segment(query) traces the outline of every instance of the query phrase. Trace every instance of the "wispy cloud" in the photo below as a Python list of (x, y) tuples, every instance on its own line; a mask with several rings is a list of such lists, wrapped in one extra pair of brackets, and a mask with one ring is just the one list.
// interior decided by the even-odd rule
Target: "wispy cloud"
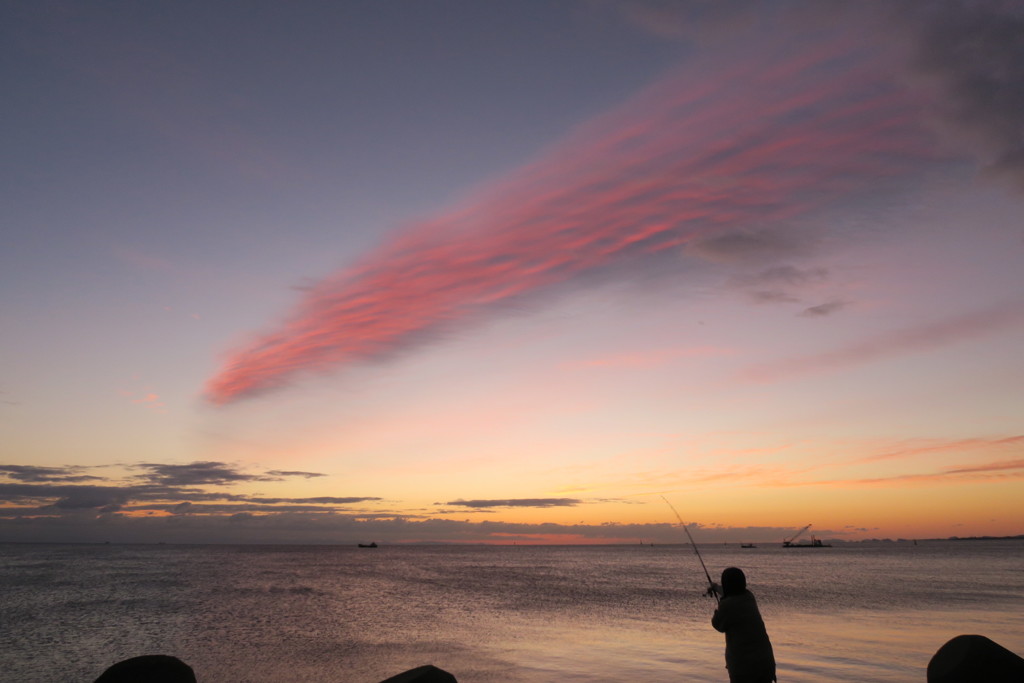
[(847, 24), (866, 35), (900, 41), (910, 52), (909, 74), (928, 77), (937, 92), (930, 105), (934, 119), (948, 130), (950, 144), (971, 147), (991, 173), (1008, 177), (1024, 190), (1024, 59), (1024, 10), (1019, 3), (1005, 0), (947, 0), (925, 3), (753, 2), (746, 0), (724, 3), (668, 3), (657, 0), (624, 0), (614, 4), (636, 23), (656, 35), (704, 42), (719, 41), (757, 23), (764, 30), (786, 31), (795, 24), (807, 27)]
[(519, 508), (523, 507), (534, 508), (567, 507), (575, 506), (583, 503), (582, 500), (571, 498), (537, 498), (533, 499), (493, 499), (459, 500), (451, 501), (437, 504), (442, 505), (484, 509), (491, 508)]
[(695, 252), (736, 254), (786, 248), (776, 231), (836, 200), (908, 172), (930, 157), (919, 127), (919, 103), (890, 80), (888, 56), (862, 47), (851, 36), (833, 33), (821, 39), (792, 38), (746, 49), (726, 62), (719, 53), (694, 63), (646, 91), (620, 109), (586, 126), (535, 162), (446, 213), (413, 225), (350, 269), (327, 278), (312, 288), (283, 324), (232, 353), (206, 387), (210, 401), (223, 404), (286, 384), (302, 374), (325, 372), (408, 349), (450, 328), (571, 282), (583, 274), (611, 273), (617, 277), (653, 256), (694, 244)]
[(846, 307), (848, 302), (840, 300), (836, 300), (809, 307), (803, 310), (800, 315), (806, 317), (822, 317), (830, 315)]
[(1024, 434), (1006, 437), (996, 438), (977, 437), (962, 439), (948, 439), (917, 441), (906, 443), (897, 448), (888, 449), (883, 452), (857, 459), (854, 463), (869, 463), (888, 460), (901, 459), (943, 452), (999, 448), (1009, 446), (1024, 446)]
[(944, 473), (949, 475), (983, 473), (1006, 471), (1019, 471), (1020, 474), (1024, 474), (1024, 459), (1017, 459), (965, 466), (961, 466), (947, 469)]
[(169, 486), (191, 486), (215, 484), (219, 485), (255, 481), (274, 481), (280, 478), (261, 474), (251, 474), (242, 472), (231, 466), (221, 462), (200, 461), (186, 464), (143, 463), (132, 467), (147, 471), (139, 477), (154, 483)]
[(36, 483), (29, 484), (0, 482), (0, 502), (8, 504), (10, 507), (0, 507), (0, 515), (21, 517), (26, 514), (37, 514), (40, 508), (50, 507), (59, 510), (77, 510), (84, 509), (104, 511), (113, 511), (134, 498), (143, 495), (143, 492), (136, 492), (130, 488), (113, 485), (60, 484)]
[[(797, 478), (774, 482), (777, 486), (855, 488), (859, 487), (960, 484), (967, 482), (987, 482), (995, 480), (1015, 480), (1024, 479), (1024, 459), (1012, 458), (952, 465), (934, 468), (924, 467), (915, 471), (907, 471), (891, 475), (871, 477), (838, 477), (823, 479)], [(1013, 446), (1024, 442), (1024, 437), (1016, 436), (1002, 439), (968, 439), (912, 449), (897, 453), (885, 454), (885, 458), (908, 457), (931, 454), (945, 450), (952, 451), (991, 451), (1003, 446)], [(853, 464), (876, 461), (876, 457), (853, 461)]]
[(138, 385), (136, 388), (121, 389), (120, 393), (134, 404), (148, 407), (152, 411), (158, 413), (166, 413), (166, 404), (157, 392), (150, 386), (142, 385), (138, 375), (132, 376), (132, 383)]
[(81, 468), (67, 467), (63, 468), (14, 465), (0, 465), (0, 476), (11, 481), (0, 481), (0, 502), (8, 505), (0, 508), (0, 516), (24, 516), (48, 511), (85, 510), (109, 513), (132, 509), (141, 510), (183, 511), (182, 504), (209, 503), (255, 505), (270, 509), (298, 505), (323, 511), (333, 511), (358, 503), (382, 500), (372, 496), (341, 497), (329, 496), (298, 498), (272, 498), (229, 493), (220, 490), (210, 491), (204, 487), (229, 487), (240, 483), (280, 481), (288, 477), (320, 477), (319, 473), (276, 471), (264, 474), (246, 473), (227, 463), (207, 461), (184, 464), (145, 463), (128, 467), (144, 471), (126, 482), (80, 473)]
[(799, 303), (800, 299), (794, 295), (785, 291), (779, 290), (757, 290), (750, 293), (750, 297), (755, 303), (762, 304), (789, 303)]
[[(802, 254), (811, 248), (811, 241), (807, 235), (799, 235), (790, 231), (780, 231), (764, 229), (742, 229), (704, 237), (699, 237), (687, 246), (687, 252), (711, 262), (732, 264), (761, 263)], [(779, 278), (773, 277), (775, 270), (784, 271), (793, 267), (778, 267), (765, 271), (766, 279), (776, 282)]]
[(51, 467), (20, 465), (0, 465), (0, 475), (4, 475), (17, 481), (37, 483), (48, 482), (77, 482), (95, 480), (100, 480), (103, 478), (93, 475), (81, 474), (82, 468), (76, 467)]
[(743, 377), (756, 381), (775, 381), (789, 377), (837, 370), (889, 357), (952, 344), (1014, 327), (1024, 325), (1024, 302), (1014, 302), (995, 307), (893, 332), (828, 352), (785, 360), (780, 362), (748, 368), (741, 373)]
[(924, 23), (915, 64), (923, 72), (933, 77), (942, 96), (934, 99), (935, 112), (945, 124), (956, 131), (955, 140), (972, 144), (990, 172), (1010, 178), (1020, 189), (1024, 189), (1024, 67), (1024, 10), (1019, 3), (994, 1), (985, 2), (952, 2), (921, 5), (928, 18)]
[[(759, 304), (795, 304), (804, 303), (806, 299), (820, 296), (818, 289), (828, 282), (830, 275), (828, 269), (821, 267), (799, 267), (789, 264), (783, 264), (770, 267), (755, 273), (733, 277), (733, 285), (747, 292), (752, 301)], [(823, 317), (845, 308), (849, 302), (842, 300), (834, 299), (824, 303), (804, 308), (799, 315), (806, 317)]]
[(300, 471), (289, 471), (273, 470), (268, 472), (269, 475), (276, 477), (294, 477), (315, 478), (327, 476), (326, 474)]
[(968, 481), (990, 481), (994, 479), (1006, 479), (1019, 480), (1024, 479), (1024, 469), (1018, 460), (1010, 463), (999, 463), (990, 468), (978, 467), (969, 467), (932, 472), (909, 473), (884, 477), (879, 477), (821, 482), (814, 482), (814, 486), (833, 485), (842, 487), (861, 486), (877, 486), (942, 483), (940, 482), (961, 483)]

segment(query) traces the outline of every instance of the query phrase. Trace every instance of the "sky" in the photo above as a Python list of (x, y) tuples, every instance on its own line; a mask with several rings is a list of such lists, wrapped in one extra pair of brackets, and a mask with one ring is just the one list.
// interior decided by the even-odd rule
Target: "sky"
[(0, 157), (0, 541), (223, 543), (620, 543), (685, 541), (672, 506), (700, 542), (778, 542), (810, 523), (809, 535), (839, 540), (1024, 534), (1024, 8), (1015, 2), (692, 2), (660, 0), (301, 2), (40, 2), (0, 4), (3, 151)]

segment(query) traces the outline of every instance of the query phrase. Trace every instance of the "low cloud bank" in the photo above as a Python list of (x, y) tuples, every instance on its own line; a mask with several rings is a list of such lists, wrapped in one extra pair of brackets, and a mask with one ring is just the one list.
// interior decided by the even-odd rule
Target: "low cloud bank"
[[(680, 527), (666, 523), (645, 524), (585, 523), (573, 524), (459, 520), (442, 518), (449, 514), (476, 515), (509, 509), (574, 507), (596, 502), (571, 498), (464, 499), (436, 503), (434, 511), (397, 511), (378, 496), (323, 496), (292, 498), (233, 493), (224, 488), (241, 484), (326, 475), (297, 471), (248, 472), (226, 462), (201, 461), (185, 464), (144, 463), (126, 467), (130, 474), (121, 481), (87, 474), (87, 483), (77, 483), (82, 468), (0, 465), (0, 542), (291, 544), (351, 544), (372, 540), (382, 543), (460, 543), (535, 544), (680, 543), (686, 540)], [(745, 542), (781, 539), (794, 530), (774, 527), (731, 527), (694, 525), (690, 529), (703, 542)]]
[[(532, 524), (485, 521), (478, 522), (432, 518), (420, 519), (392, 515), (385, 518), (329, 512), (288, 511), (263, 514), (248, 512), (215, 515), (131, 516), (113, 513), (80, 513), (41, 517), (0, 517), (0, 542), (21, 542), (268, 544), (353, 544), (372, 540), (384, 544), (459, 544), (482, 543), (505, 544), (580, 544), (635, 543), (678, 544), (687, 542), (681, 528), (671, 524)], [(782, 538), (792, 535), (794, 529), (771, 527), (694, 527), (692, 531), (699, 543), (740, 543), (751, 542), (780, 543)], [(828, 537), (850, 534), (820, 530), (817, 535)]]
[(68, 510), (98, 515), (121, 513), (129, 515), (159, 514), (217, 514), (245, 512), (279, 512), (291, 510), (334, 512), (351, 509), (352, 505), (382, 500), (372, 496), (324, 496), (297, 498), (256, 496), (229, 492), (223, 489), (234, 485), (257, 482), (276, 482), (295, 477), (306, 478), (327, 476), (319, 473), (292, 471), (246, 472), (227, 462), (198, 461), (184, 464), (143, 463), (122, 467), (132, 474), (120, 479), (82, 474), (82, 467), (44, 467), (0, 464), (0, 518), (29, 520), (64, 515)]

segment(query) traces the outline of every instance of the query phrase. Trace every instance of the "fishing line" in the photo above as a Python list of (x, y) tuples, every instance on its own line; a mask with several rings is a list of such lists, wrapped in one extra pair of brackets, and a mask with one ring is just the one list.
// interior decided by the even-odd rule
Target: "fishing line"
[(677, 511), (665, 497), (661, 496), (666, 503), (672, 510), (679, 522), (680, 526), (682, 526), (700, 562), (709, 583), (709, 592), (714, 595), (717, 603), (720, 601), (717, 591), (714, 589), (715, 585), (708, 571), (697, 546), (692, 537), (686, 525)]

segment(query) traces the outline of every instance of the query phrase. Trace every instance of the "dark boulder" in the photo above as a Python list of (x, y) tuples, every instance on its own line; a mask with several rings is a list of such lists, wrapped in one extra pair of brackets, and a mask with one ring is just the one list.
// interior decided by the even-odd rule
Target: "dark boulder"
[(457, 683), (456, 678), (451, 674), (432, 665), (426, 665), (406, 671), (383, 681), (380, 683)]
[(175, 657), (164, 655), (145, 655), (121, 661), (111, 666), (96, 679), (95, 683), (197, 683), (193, 670), (186, 664)]
[(1024, 683), (1024, 659), (986, 637), (978, 635), (960, 635), (947, 642), (932, 657), (927, 668), (927, 683)]

